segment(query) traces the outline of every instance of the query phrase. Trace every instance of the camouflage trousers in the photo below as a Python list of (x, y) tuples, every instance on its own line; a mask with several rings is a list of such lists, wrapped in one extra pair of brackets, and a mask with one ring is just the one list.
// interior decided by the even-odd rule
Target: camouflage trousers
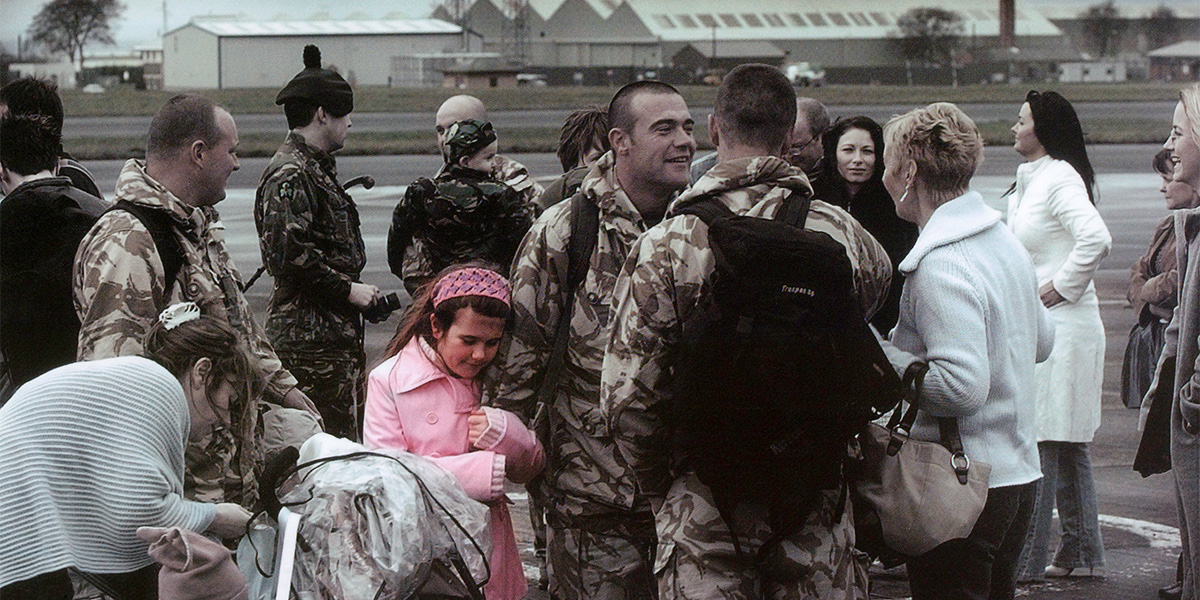
[(315, 356), (309, 352), (296, 352), (280, 349), (278, 355), (284, 366), (299, 382), (298, 387), (307, 394), (316, 405), (324, 422), (324, 432), (354, 441), (361, 441), (361, 426), (364, 408), (362, 399), (365, 371), (365, 356), (362, 350), (348, 350), (337, 356)]
[(650, 531), (639, 538), (595, 532), (598, 528), (590, 527), (586, 530), (551, 522), (547, 534), (547, 557), (550, 597), (556, 600), (652, 600), (656, 598), (654, 578), (652, 571), (654, 544)]
[(659, 597), (663, 600), (683, 599), (692, 600), (863, 600), (867, 599), (867, 558), (855, 549), (852, 511), (848, 498), (839, 520), (837, 513), (840, 496), (837, 492), (827, 492), (823, 501), (797, 533), (775, 541), (763, 552), (764, 547), (772, 537), (766, 508), (742, 503), (733, 510), (733, 530), (718, 513), (705, 486), (689, 474), (677, 479), (656, 519), (659, 541), (657, 563)]

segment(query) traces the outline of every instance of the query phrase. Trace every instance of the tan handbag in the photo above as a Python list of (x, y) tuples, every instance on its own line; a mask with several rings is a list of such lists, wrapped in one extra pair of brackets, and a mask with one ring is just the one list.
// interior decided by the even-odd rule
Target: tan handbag
[(862, 455), (861, 471), (854, 483), (856, 525), (863, 542), (881, 544), (884, 548), (862, 548), (878, 556), (882, 550), (903, 557), (918, 556), (949, 540), (966, 537), (970, 533), (986, 503), (991, 465), (970, 461), (963, 450), (956, 418), (938, 418), (941, 442), (914, 440), (908, 436), (917, 414), (916, 400), (926, 367), (923, 363), (916, 374), (911, 367), (905, 376), (906, 398), (911, 407), (902, 413), (903, 405), (897, 406), (886, 428), (872, 422), (859, 437)]

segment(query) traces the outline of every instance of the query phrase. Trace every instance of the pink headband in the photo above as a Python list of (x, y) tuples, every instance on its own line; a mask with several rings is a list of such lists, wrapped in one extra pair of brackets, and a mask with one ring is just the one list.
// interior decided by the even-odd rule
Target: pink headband
[(435, 285), (433, 291), (433, 304), (435, 308), (447, 299), (464, 296), (482, 296), (494, 298), (503, 302), (506, 306), (510, 305), (511, 288), (508, 282), (503, 276), (489, 269), (469, 267), (446, 274)]

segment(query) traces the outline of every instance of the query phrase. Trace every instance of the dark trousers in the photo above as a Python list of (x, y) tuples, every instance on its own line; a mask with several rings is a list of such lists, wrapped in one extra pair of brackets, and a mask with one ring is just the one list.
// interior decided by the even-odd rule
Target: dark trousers
[[(74, 595), (73, 584), (66, 568), (7, 585), (0, 589), (0, 600), (71, 600)], [(134, 572), (117, 574), (98, 574), (92, 575), (121, 596), (117, 600), (158, 600), (158, 580), (159, 564), (153, 564)]]
[(990, 489), (984, 509), (968, 537), (949, 541), (924, 554), (909, 561), (907, 567), (913, 600), (1012, 600), (1015, 592), (1017, 564), (1035, 505), (1038, 481), (1027, 484)]

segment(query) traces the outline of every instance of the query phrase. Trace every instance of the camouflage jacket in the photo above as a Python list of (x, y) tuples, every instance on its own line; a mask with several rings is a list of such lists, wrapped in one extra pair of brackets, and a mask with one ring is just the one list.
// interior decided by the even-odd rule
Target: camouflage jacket
[(367, 261), (357, 206), (337, 182), (336, 164), (332, 156), (307, 144), (301, 135), (291, 131), (264, 172), (257, 191), (254, 216), (264, 265), (275, 280), (265, 327), (270, 340), (278, 349), (340, 352), (346, 349), (361, 349), (363, 341), (363, 320), (360, 312), (348, 299), (352, 282), (358, 282)]
[[(602, 157), (585, 178), (580, 190), (600, 208), (600, 231), (587, 275), (579, 288), (571, 294), (572, 311), (569, 349), (552, 410), (548, 465), (554, 468), (543, 475), (553, 495), (561, 499), (553, 507), (568, 517), (626, 512), (635, 505), (635, 488), (631, 472), (619, 458), (598, 408), (600, 373), (610, 322), (611, 298), (618, 273), (636, 239), (648, 227), (617, 182), (612, 152)], [(567, 276), (567, 250), (571, 226), (571, 202), (562, 202), (546, 210), (526, 235), (512, 269), (514, 324), (512, 337), (497, 362), (493, 404), (530, 419), (535, 409), (536, 398), (550, 354), (563, 304), (563, 283)]]
[[(295, 378), (283, 368), (240, 289), (240, 276), (224, 244), (224, 227), (213, 207), (198, 209), (187, 206), (146, 174), (144, 161), (130, 159), (123, 168), (116, 184), (116, 200), (124, 200), (169, 213), (177, 226), (184, 262), (168, 299), (163, 295), (166, 288), (164, 267), (149, 231), (136, 216), (120, 209), (103, 214), (80, 243), (74, 263), (73, 286), (75, 308), (81, 322), (78, 358), (84, 360), (142, 354), (144, 337), (164, 307), (180, 301), (195, 301), (204, 313), (225, 320), (239, 333), (251, 352), (254, 365), (270, 397), (280, 398), (297, 385)], [(228, 484), (207, 478), (197, 482), (189, 472), (189, 496), (209, 500), (225, 498), (248, 505), (254, 500), (254, 484), (250, 464), (255, 458), (253, 450), (240, 453), (243, 494), (241, 498), (219, 491)], [(239, 420), (239, 434), (249, 440), (255, 419), (247, 418)], [(257, 402), (249, 402), (244, 415), (257, 415)], [(229, 461), (233, 445), (225, 443), (227, 455), (214, 461)]]
[[(680, 339), (683, 325), (708, 298), (715, 261), (708, 242), (707, 228), (696, 215), (670, 216), (698, 195), (713, 192), (735, 213), (772, 218), (784, 198), (792, 194), (811, 194), (811, 189), (802, 172), (776, 157), (761, 157), (719, 163), (679, 197), (668, 211), (668, 219), (641, 236), (624, 265), (614, 293), (614, 313), (610, 339), (604, 359), (600, 392), (601, 408), (621, 454), (635, 473), (641, 493), (660, 498), (666, 495), (676, 474), (670, 472), (670, 436), (661, 419), (670, 401), (671, 361)], [(891, 272), (890, 262), (882, 246), (842, 209), (814, 199), (805, 224), (806, 229), (824, 232), (843, 245), (854, 269), (856, 294), (866, 315), (874, 314), (886, 295)], [(694, 490), (672, 491), (667, 503), (684, 502)]]
[[(422, 177), (409, 186), (404, 197), (395, 208), (388, 238), (389, 263), (395, 273), (399, 262), (399, 276), (408, 284), (414, 279), (427, 278), (455, 263), (475, 259), (489, 260), (507, 268), (532, 221), (531, 213), (516, 190), (480, 171), (451, 165), (433, 181)], [(420, 252), (414, 263), (407, 251), (411, 245), (417, 245)]]

